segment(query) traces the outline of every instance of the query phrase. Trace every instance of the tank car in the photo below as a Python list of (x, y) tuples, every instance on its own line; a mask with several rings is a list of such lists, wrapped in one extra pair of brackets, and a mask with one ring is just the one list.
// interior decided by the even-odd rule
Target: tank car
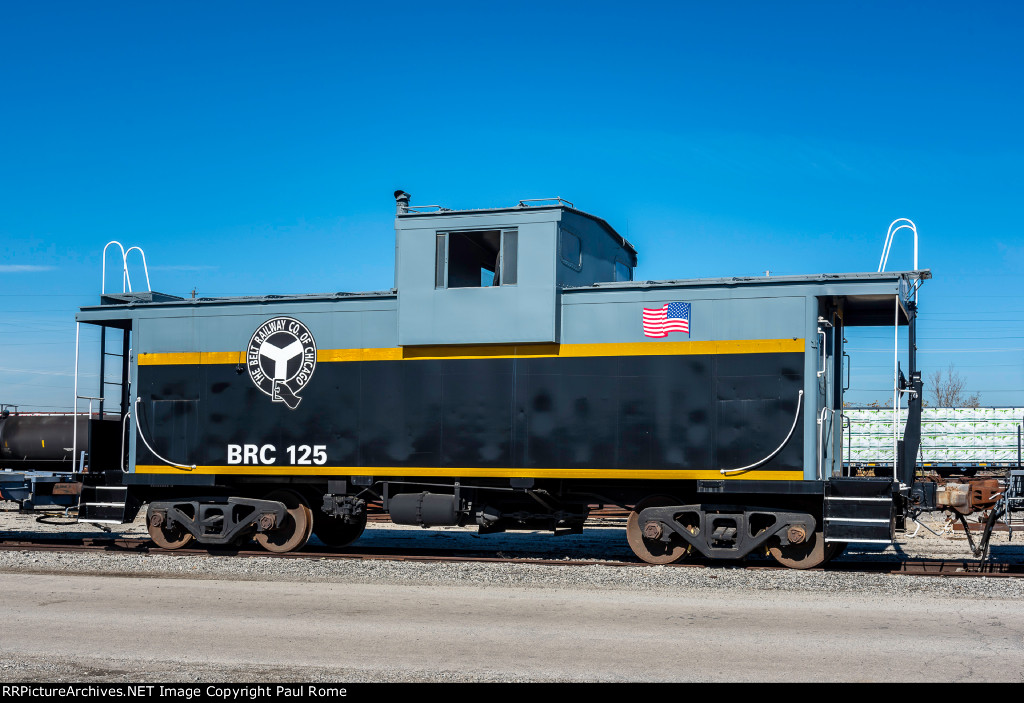
[(82, 439), (79, 449), (88, 452), (88, 414), (73, 415), (68, 413), (12, 413), (6, 410), (0, 416), (0, 469), (12, 469), (38, 471), (72, 471), (74, 467), (74, 458), (72, 454), (76, 424)]
[(0, 499), (18, 502), (24, 510), (39, 509), (72, 508), (76, 506), (82, 483), (75, 478), (73, 448), (76, 432), (82, 437), (79, 449), (88, 454), (88, 415), (61, 413), (22, 413), (4, 404), (0, 413)]
[[(189, 299), (151, 292), (104, 293), (99, 305), (81, 308), (77, 323), (99, 326), (128, 352), (119, 383), (100, 389), (118, 419), (95, 420), (80, 520), (128, 521), (145, 502), (150, 535), (162, 547), (256, 541), (274, 553), (300, 549), (313, 534), (329, 545), (349, 545), (365, 529), (367, 504), (378, 502), (395, 523), (410, 525), (476, 525), (480, 532), (544, 529), (559, 534), (579, 532), (595, 504), (628, 508), (626, 538), (639, 559), (666, 564), (696, 553), (712, 559), (740, 559), (757, 551), (793, 568), (817, 567), (850, 543), (890, 543), (910, 512), (942, 504), (945, 487), (914, 485), (914, 465), (919, 442), (922, 385), (915, 358), (916, 287), (931, 276), (927, 271), (636, 281), (637, 250), (605, 221), (559, 198), (475, 211), (411, 207), (408, 194), (398, 191), (396, 219), (395, 288), (379, 292)], [(844, 395), (843, 330), (855, 326), (905, 327), (911, 367), (894, 390), (909, 412), (893, 449), (898, 458), (888, 476), (844, 476), (840, 414)]]

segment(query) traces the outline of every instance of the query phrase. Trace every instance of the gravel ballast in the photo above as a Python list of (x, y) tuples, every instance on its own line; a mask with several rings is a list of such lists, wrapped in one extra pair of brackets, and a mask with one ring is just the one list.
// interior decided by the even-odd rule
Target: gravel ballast
[[(583, 534), (556, 538), (546, 533), (513, 533), (479, 536), (471, 528), (435, 528), (427, 530), (372, 522), (356, 545), (369, 549), (433, 548), (465, 550), (466, 554), (547, 559), (598, 559), (623, 562), (624, 566), (559, 566), (474, 562), (421, 562), (411, 561), (194, 555), (142, 555), (111, 552), (58, 552), (0, 551), (0, 572), (107, 574), (116, 576), (366, 583), (442, 583), (466, 586), (588, 587), (651, 590), (705, 589), (798, 590), (833, 592), (861, 589), (985, 597), (1024, 597), (1024, 579), (992, 577), (924, 577), (832, 571), (795, 571), (748, 569), (728, 565), (688, 568), (636, 566), (620, 527), (588, 527)], [(966, 538), (960, 533), (937, 537), (923, 529), (884, 550), (862, 550), (852, 545), (839, 561), (888, 559), (895, 563), (904, 558), (963, 560), (970, 558)], [(134, 523), (107, 534), (91, 525), (60, 525), (39, 523), (36, 515), (10, 511), (14, 504), (0, 502), (0, 535), (10, 538), (41, 534), (72, 537), (146, 537), (143, 512)], [(993, 536), (992, 554), (996, 560), (1024, 563), (1024, 535), (1017, 534), (1012, 542), (1004, 531)], [(937, 530), (942, 525), (937, 514), (928, 525)]]

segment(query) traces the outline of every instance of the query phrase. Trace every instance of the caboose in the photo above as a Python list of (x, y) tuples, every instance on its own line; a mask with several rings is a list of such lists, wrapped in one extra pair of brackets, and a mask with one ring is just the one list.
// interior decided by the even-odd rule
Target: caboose
[[(561, 199), (521, 202), (511, 207), (465, 210), (411, 206), (405, 192), (397, 196), (395, 288), (378, 292), (188, 299), (147, 291), (104, 292), (99, 305), (80, 309), (77, 322), (103, 327), (101, 357), (118, 356), (117, 368), (102, 370), (99, 418), (89, 423), (89, 482), (82, 497), (80, 520), (129, 521), (145, 503), (150, 534), (160, 547), (239, 544), (253, 539), (275, 553), (300, 549), (313, 534), (328, 545), (347, 546), (364, 531), (368, 503), (379, 504), (395, 523), (420, 526), (476, 525), (481, 533), (511, 530), (579, 532), (594, 505), (628, 508), (626, 538), (639, 559), (666, 564), (696, 553), (712, 559), (739, 559), (758, 551), (796, 569), (818, 566), (851, 542), (889, 544), (911, 508), (933, 504), (935, 494), (913, 484), (923, 391), (915, 353), (916, 290), (929, 271), (636, 281), (637, 251), (611, 225)], [(896, 404), (909, 408), (905, 426), (894, 429), (895, 466), (877, 477), (843, 475), (844, 329), (857, 325), (904, 328), (910, 369), (894, 372)]]

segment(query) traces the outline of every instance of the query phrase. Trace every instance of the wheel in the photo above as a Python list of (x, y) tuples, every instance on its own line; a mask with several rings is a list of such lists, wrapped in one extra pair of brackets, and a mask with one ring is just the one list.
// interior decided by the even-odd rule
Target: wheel
[(353, 524), (345, 523), (342, 519), (328, 515), (322, 511), (317, 511), (313, 519), (313, 534), (327, 546), (337, 548), (348, 546), (363, 534), (366, 524), (366, 515), (364, 514), (359, 521)]
[(683, 542), (677, 537), (673, 537), (671, 542), (667, 544), (659, 539), (650, 539), (644, 536), (639, 520), (639, 513), (646, 508), (667, 506), (680, 504), (678, 500), (667, 496), (651, 496), (639, 502), (629, 514), (626, 527), (627, 541), (635, 554), (646, 563), (655, 564), (668, 564), (680, 561), (688, 555), (691, 549), (689, 545)]
[(822, 565), (843, 552), (846, 544), (840, 543), (826, 544), (822, 532), (814, 532), (809, 539), (799, 544), (790, 544), (784, 547), (778, 544), (769, 547), (769, 553), (780, 564), (789, 568), (798, 569), (811, 569)]
[(275, 491), (266, 496), (265, 500), (272, 500), (282, 502), (286, 506), (287, 511), (284, 521), (273, 529), (263, 532), (257, 532), (254, 537), (258, 544), (268, 551), (275, 553), (285, 553), (299, 549), (306, 544), (312, 533), (313, 525), (313, 514), (300, 495), (289, 491)]
[(181, 548), (193, 540), (193, 535), (177, 522), (173, 527), (169, 528), (166, 522), (166, 517), (164, 513), (156, 513), (150, 508), (147, 514), (147, 527), (150, 537), (158, 547), (169, 550)]

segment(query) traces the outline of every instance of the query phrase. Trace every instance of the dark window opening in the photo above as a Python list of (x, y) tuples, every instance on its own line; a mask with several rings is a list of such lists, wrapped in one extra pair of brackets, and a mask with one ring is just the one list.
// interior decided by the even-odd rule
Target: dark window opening
[(517, 232), (513, 230), (484, 230), (478, 231), (439, 233), (437, 239), (435, 270), (435, 283), (437, 287), (459, 288), (464, 287), (486, 287), (515, 284), (517, 279)]
[(559, 236), (559, 242), (560, 256), (563, 263), (567, 266), (577, 271), (581, 271), (582, 267), (582, 241), (577, 235), (564, 229), (560, 229)]
[(615, 264), (614, 279), (616, 282), (621, 281), (632, 281), (632, 268), (620, 260), (615, 260)]

